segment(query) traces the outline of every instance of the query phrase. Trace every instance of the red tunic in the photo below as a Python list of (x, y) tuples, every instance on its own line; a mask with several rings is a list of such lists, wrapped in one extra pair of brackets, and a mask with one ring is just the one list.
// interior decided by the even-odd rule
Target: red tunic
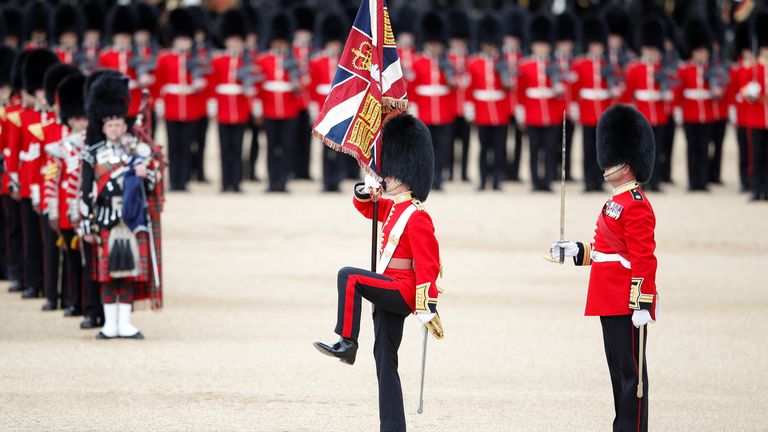
[(54, 52), (62, 63), (75, 65), (77, 53), (78, 51), (62, 47), (57, 47)]
[(709, 68), (707, 65), (703, 65), (692, 62), (687, 62), (678, 68), (678, 73), (679, 85), (676, 89), (676, 99), (677, 105), (681, 106), (683, 114), (683, 120), (688, 123), (711, 123), (715, 120), (714, 103), (715, 97), (709, 83), (705, 78), (705, 74)]
[(160, 96), (165, 104), (165, 120), (188, 122), (197, 120), (206, 115), (205, 93), (204, 89), (196, 89), (192, 87), (193, 79), (192, 71), (188, 70), (188, 64), (190, 57), (189, 53), (180, 53), (173, 51), (168, 51), (159, 55), (157, 59), (156, 80)]
[(579, 118), (582, 125), (592, 127), (597, 126), (599, 119), (603, 112), (611, 106), (612, 102), (608, 81), (603, 78), (603, 70), (605, 66), (605, 60), (599, 57), (584, 55), (576, 59), (573, 64), (573, 69), (575, 76), (575, 81), (572, 86), (572, 93), (579, 106)]
[(310, 80), (308, 67), (312, 50), (310, 44), (301, 44), (293, 43), (292, 51), (297, 64), (299, 79), (301, 86), (300, 110), (305, 110), (308, 106), (311, 99), (310, 88), (309, 89)]
[[(45, 146), (46, 153), (50, 155), (58, 168), (57, 175), (46, 182), (46, 198), (49, 202), (48, 209), (49, 216), (53, 219), (58, 219), (60, 229), (74, 229), (79, 223), (79, 195), (81, 176), (82, 152), (86, 149), (73, 145), (72, 138), (79, 136), (66, 134), (66, 138)], [(78, 142), (82, 143), (84, 138), (84, 132), (80, 132)], [(57, 203), (54, 209), (53, 202)]]
[(768, 129), (768, 74), (766, 74), (766, 65), (758, 63), (752, 66), (744, 72), (746, 82), (745, 86), (756, 84), (759, 88), (759, 95), (756, 101), (747, 101), (745, 109), (747, 122), (746, 126), (750, 128), (763, 129)]
[[(549, 60), (538, 58), (532, 56), (523, 60), (519, 66), (517, 83), (518, 91), (518, 103), (525, 108), (525, 124), (533, 127), (560, 125), (563, 120), (565, 106), (565, 92), (566, 88), (564, 82), (557, 83), (553, 82)], [(557, 85), (563, 86), (562, 92), (558, 92)]]
[(250, 110), (249, 101), (242, 81), (238, 75), (243, 66), (243, 57), (229, 54), (221, 54), (213, 59), (211, 63), (212, 67), (212, 73), (210, 77), (210, 82), (218, 105), (217, 116), (218, 122), (222, 124), (242, 124), (247, 122), (250, 116)]
[(481, 54), (471, 58), (468, 70), (470, 77), (470, 82), (468, 94), (475, 107), (475, 124), (483, 126), (498, 126), (507, 124), (511, 115), (509, 101), (507, 94), (508, 90), (503, 84), (501, 74), (496, 70), (497, 58)]
[(301, 92), (296, 79), (297, 70), (289, 70), (285, 68), (286, 56), (273, 51), (261, 55), (257, 61), (258, 66), (262, 73), (263, 79), (259, 87), (259, 92), (263, 107), (263, 116), (268, 119), (289, 119), (297, 117), (299, 112), (302, 108)]
[(50, 114), (37, 111), (33, 109), (23, 109), (20, 114), (21, 118), (21, 149), (19, 155), (19, 180), (21, 187), (21, 198), (31, 198), (34, 205), (38, 205), (41, 197), (41, 165), (43, 160), (42, 153), (42, 142), (44, 138), (42, 131), (43, 126), (47, 124)]
[(671, 94), (666, 94), (656, 76), (661, 72), (661, 64), (658, 62), (652, 64), (642, 60), (638, 60), (631, 62), (627, 68), (625, 80), (625, 89), (620, 102), (634, 105), (646, 118), (652, 126), (665, 125), (668, 121), (668, 113), (665, 104), (672, 96)]
[(138, 113), (141, 101), (141, 88), (137, 80), (137, 73), (131, 65), (131, 58), (134, 54), (133, 51), (126, 51), (113, 48), (107, 48), (101, 54), (98, 61), (99, 67), (118, 71), (129, 78), (129, 90), (130, 102), (128, 112), (128, 117), (135, 117)]
[(22, 106), (19, 98), (15, 97), (8, 106), (0, 107), (0, 151), (2, 151), (5, 167), (0, 183), (2, 183), (2, 188), (0, 195), (6, 195), (10, 194), (11, 188), (11, 183), (18, 183), (19, 179), (19, 154), (21, 145), (20, 136), (20, 125), (21, 127), (20, 113)]
[(445, 72), (440, 66), (437, 58), (424, 54), (416, 57), (413, 63), (413, 80), (409, 85), (409, 96), (417, 108), (419, 119), (427, 125), (444, 125), (453, 123), (456, 117), (456, 110), (455, 93), (449, 85)]
[(751, 77), (749, 74), (751, 68), (751, 64), (746, 64), (741, 58), (738, 63), (731, 66), (729, 73), (729, 78), (728, 99), (729, 103), (735, 106), (736, 112), (736, 127), (745, 127), (749, 124), (748, 117), (748, 103), (743, 94), (742, 91), (749, 81)]
[(322, 107), (329, 93), (338, 65), (339, 58), (334, 55), (320, 54), (315, 56), (310, 60), (308, 68), (309, 68), (310, 82), (309, 90), (312, 102), (316, 104), (319, 110)]
[(59, 174), (61, 166), (54, 156), (45, 150), (47, 145), (58, 142), (65, 136), (69, 134), (69, 129), (61, 124), (57, 121), (51, 121), (42, 128), (43, 139), (41, 143), (42, 153), (42, 160), (40, 176), (41, 186), (42, 192), (40, 205), (41, 213), (46, 214), (50, 214), (49, 204), (53, 207), (53, 214), (58, 215), (58, 194), (56, 178)]
[[(397, 281), (402, 282), (400, 292), (404, 299), (411, 309), (415, 311), (415, 301), (416, 287), (428, 283), (429, 285), (427, 292), (430, 299), (438, 299), (438, 288), (436, 282), (441, 270), (438, 242), (435, 236), (433, 223), (428, 213), (421, 209), (414, 212), (408, 221), (395, 249), (392, 258), (413, 259), (413, 269), (402, 270), (387, 268), (383, 274)], [(384, 221), (382, 226), (381, 241), (382, 249), (387, 243), (391, 232), (398, 219), (408, 207), (413, 204), (413, 200), (406, 199), (396, 204), (394, 200), (386, 199), (379, 199), (377, 220)], [(363, 201), (353, 198), (354, 205), (362, 215), (369, 219), (373, 216), (373, 203), (369, 200)]]
[(469, 99), (467, 92), (470, 84), (470, 76), (468, 72), (468, 65), (469, 57), (466, 52), (448, 51), (447, 57), (453, 68), (456, 84), (455, 90), (456, 112), (458, 116), (464, 116), (465, 104)]

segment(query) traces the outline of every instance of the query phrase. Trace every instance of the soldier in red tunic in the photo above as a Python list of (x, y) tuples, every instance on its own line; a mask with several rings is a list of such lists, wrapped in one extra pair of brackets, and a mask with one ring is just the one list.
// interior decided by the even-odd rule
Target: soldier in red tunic
[(441, 271), (439, 249), (432, 220), (422, 204), (428, 196), (432, 182), (433, 166), (433, 151), (428, 130), (425, 125), (410, 115), (403, 114), (393, 118), (384, 126), (381, 174), (385, 181), (384, 190), (393, 199), (381, 199), (381, 186), (370, 175), (365, 182), (355, 186), (354, 206), (363, 216), (370, 219), (373, 215), (373, 200), (378, 200), (378, 220), (383, 221), (381, 250), (376, 272), (347, 267), (341, 269), (338, 274), (338, 316), (335, 331), (341, 338), (331, 346), (317, 341), (313, 345), (323, 354), (336, 358), (349, 365), (355, 364), (363, 299), (369, 300), (374, 306), (373, 314), (375, 339), (374, 350), (379, 388), (379, 412), (382, 431), (406, 431), (400, 381), (397, 369), (399, 348), (403, 333), (404, 319), (412, 312), (438, 338), (442, 337), (442, 329), (436, 307), (438, 294), (437, 279)]
[[(4, 275), (6, 280), (10, 281), (9, 292), (17, 292), (21, 287), (21, 280), (20, 271), (22, 250), (20, 240), (20, 233), (18, 209), (18, 203), (11, 197), (12, 185), (18, 181), (16, 169), (18, 162), (18, 150), (13, 151), (7, 147), (5, 141), (7, 119), (8, 113), (19, 109), (21, 100), (20, 96), (14, 87), (12, 78), (15, 60), (17, 56), (15, 49), (5, 46), (0, 46), (0, 207), (0, 266), (0, 275)], [(12, 168), (16, 178), (9, 176)]]
[(756, 15), (754, 28), (757, 32), (758, 57), (755, 63), (746, 73), (749, 77), (749, 81), (741, 91), (748, 103), (747, 110), (751, 128), (752, 164), (751, 184), (752, 188), (751, 201), (768, 200), (768, 11), (762, 10)]
[[(566, 179), (572, 181), (571, 166), (572, 146), (575, 123), (578, 119), (578, 108), (572, 90), (573, 84), (576, 78), (573, 68), (574, 54), (576, 47), (577, 36), (579, 32), (577, 19), (571, 12), (566, 11), (555, 17), (555, 42), (553, 56), (553, 60), (558, 70), (558, 74), (565, 89), (563, 97), (566, 110), (566, 149), (565, 160), (560, 162), (565, 164)], [(557, 159), (562, 159), (562, 152)]]
[(134, 58), (139, 54), (133, 50), (133, 34), (136, 30), (135, 16), (129, 6), (118, 5), (113, 8), (107, 21), (107, 28), (110, 33), (112, 45), (102, 51), (99, 57), (98, 64), (100, 68), (115, 70), (130, 78), (130, 90), (129, 121), (132, 123), (138, 113), (139, 106), (141, 101), (141, 86), (139, 82), (139, 76), (135, 67), (138, 63)]
[[(551, 248), (553, 260), (571, 256), (577, 266), (591, 266), (585, 315), (600, 317), (615, 406), (614, 431), (648, 431), (648, 383), (644, 349), (645, 339), (641, 342), (639, 328), (657, 320), (657, 306), (655, 240), (655, 216), (647, 197), (640, 187), (640, 183), (647, 182), (654, 167), (654, 137), (650, 124), (636, 109), (620, 104), (605, 112), (600, 119), (597, 132), (598, 161), (606, 180), (613, 188), (613, 195), (602, 208), (593, 240), (588, 242), (567, 241), (554, 243)], [(643, 393), (637, 393), (639, 371), (642, 371)], [(639, 370), (638, 361), (643, 362)]]
[(747, 22), (738, 25), (735, 32), (735, 50), (736, 62), (731, 65), (730, 70), (728, 97), (730, 103), (733, 107), (733, 113), (738, 145), (738, 166), (741, 192), (748, 192), (751, 188), (751, 184), (749, 170), (751, 149), (748, 124), (747, 109), (748, 104), (742, 90), (752, 78), (748, 73), (756, 60), (752, 48), (751, 24)]
[(524, 57), (523, 48), (524, 48), (527, 14), (523, 8), (511, 7), (505, 13), (503, 19), (504, 36), (503, 41), (502, 53), (512, 84), (508, 92), (509, 104), (510, 126), (514, 131), (514, 139), (510, 142), (515, 146), (510, 150), (507, 144), (507, 161), (505, 169), (505, 180), (514, 181), (520, 181), (519, 174), (523, 142), (524, 124), (519, 121), (516, 116), (518, 109), (517, 82), (518, 68)]
[(62, 63), (78, 65), (80, 54), (79, 47), (83, 32), (83, 16), (79, 9), (69, 4), (62, 4), (55, 10), (52, 26), (53, 39), (57, 44), (54, 50)]
[(83, 38), (78, 64), (84, 74), (88, 75), (98, 68), (98, 59), (101, 49), (101, 45), (104, 28), (104, 11), (97, 0), (91, 0), (84, 3), (81, 7), (85, 18), (85, 22)]
[(290, 156), (290, 167), (296, 179), (310, 180), (310, 159), (312, 138), (311, 125), (309, 113), (310, 94), (309, 87), (311, 79), (308, 68), (313, 49), (313, 35), (315, 24), (315, 15), (313, 9), (304, 4), (299, 4), (290, 11), (295, 25), (294, 30), (291, 49), (297, 66), (297, 75), (300, 85), (299, 111), (296, 123), (296, 138)]
[(447, 157), (447, 171), (449, 180), (453, 180), (456, 154), (456, 141), (459, 141), (461, 150), (461, 179), (464, 183), (469, 181), (468, 170), (471, 122), (474, 114), (474, 108), (471, 103), (468, 93), (470, 78), (468, 71), (469, 55), (469, 46), (471, 26), (468, 13), (465, 9), (455, 8), (449, 11), (447, 19), (449, 24), (448, 31), (448, 44), (447, 57), (453, 68), (456, 84), (455, 92), (456, 96), (456, 118), (453, 125), (453, 136)]
[(27, 3), (24, 7), (23, 21), (25, 30), (25, 40), (24, 49), (28, 50), (48, 47), (49, 39), (50, 12), (48, 4), (39, 0), (35, 0)]

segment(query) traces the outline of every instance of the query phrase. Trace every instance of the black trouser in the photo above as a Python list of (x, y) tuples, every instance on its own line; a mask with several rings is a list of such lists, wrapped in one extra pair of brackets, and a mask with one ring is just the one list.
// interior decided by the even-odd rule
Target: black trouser
[[(8, 272), (8, 238), (6, 226), (7, 226), (5, 212), (3, 209), (0, 209), (0, 279), (6, 280), (10, 279)], [(0, 170), (0, 175), (2, 175)]]
[(711, 150), (709, 153), (709, 181), (713, 183), (721, 183), (721, 175), (722, 153), (724, 139), (726, 131), (727, 121), (725, 120), (719, 120), (712, 123), (711, 140)]
[[(613, 424), (613, 432), (646, 432), (648, 427), (648, 397), (649, 389), (648, 385), (647, 362), (643, 352), (643, 383), (644, 395), (642, 399), (637, 399), (639, 339), (639, 329), (634, 326), (631, 319), (631, 315), (622, 315), (618, 316), (600, 316), (605, 350), (613, 392), (615, 412), (615, 418)], [(646, 325), (646, 346), (648, 329)]]
[(583, 168), (585, 187), (585, 191), (601, 191), (603, 188), (603, 173), (598, 164), (596, 150), (596, 126), (586, 126), (582, 125), (583, 141)]
[[(752, 170), (752, 186), (753, 194), (768, 194), (768, 130), (764, 129), (752, 129), (752, 153), (753, 157)], [(766, 195), (763, 199), (768, 199)]]
[(24, 272), (25, 288), (33, 290), (38, 293), (41, 291), (43, 282), (42, 278), (43, 270), (41, 220), (39, 214), (35, 212), (30, 198), (22, 198), (20, 205), (21, 209), (21, 222), (23, 235), (24, 253)]
[(558, 163), (560, 159), (561, 139), (560, 135), (562, 132), (558, 126), (547, 126), (537, 127), (529, 126), (527, 130), (529, 138), (530, 155), (530, 168), (532, 181), (534, 190), (549, 190), (551, 181), (555, 180), (559, 177), (557, 171)]
[(502, 125), (498, 126), (477, 126), (480, 145), (480, 156), (479, 160), (480, 180), (479, 189), (485, 189), (488, 176), (492, 176), (493, 185), (494, 189), (498, 189), (504, 178), (504, 173), (506, 161), (506, 151), (507, 125)]
[(691, 123), (685, 122), (684, 127), (686, 136), (687, 148), (689, 190), (706, 190), (710, 177), (708, 149), (710, 144), (712, 129), (712, 123)]
[(168, 140), (169, 173), (171, 190), (185, 190), (187, 183), (190, 179), (191, 153), (191, 148), (192, 142), (196, 142), (199, 125), (198, 121), (166, 121), (166, 125)]
[(654, 168), (648, 183), (651, 189), (656, 191), (660, 190), (660, 185), (662, 173), (662, 164), (663, 155), (666, 154), (667, 150), (666, 134), (671, 125), (666, 124), (662, 125), (657, 125), (652, 127), (656, 149), (655, 153)]
[(738, 154), (739, 165), (739, 174), (741, 189), (743, 191), (748, 191), (750, 188), (751, 182), (749, 170), (752, 150), (751, 149), (751, 135), (750, 130), (744, 127), (738, 127), (737, 130)]
[(323, 146), (323, 190), (329, 192), (335, 192), (340, 190), (340, 183), (343, 177), (344, 159), (345, 154), (334, 150), (327, 146)]
[[(671, 174), (672, 164), (672, 156), (675, 136), (677, 125), (674, 118), (670, 117), (668, 123), (665, 127), (663, 134), (663, 141), (661, 145), (657, 144), (657, 153), (659, 164), (659, 178), (660, 182), (670, 183), (672, 180)], [(660, 141), (656, 140), (657, 143)]]
[(44, 293), (47, 300), (56, 306), (59, 299), (62, 299), (62, 305), (64, 305), (66, 298), (65, 284), (63, 282), (66, 278), (63, 272), (63, 256), (61, 250), (57, 247), (58, 235), (50, 226), (47, 214), (40, 217), (43, 242)]
[(404, 321), (409, 313), (392, 313), (382, 308), (376, 307), (373, 314), (375, 340), (374, 345), (374, 355), (376, 366), (379, 391), (379, 405), (380, 431), (395, 432), (406, 432), (406, 424), (403, 403), (402, 389), (398, 369), (398, 352), (403, 333)]
[(294, 150), (291, 152), (293, 161), (292, 170), (296, 179), (310, 179), (310, 163), (312, 134), (311, 133), (311, 126), (309, 118), (309, 114), (307, 110), (301, 110), (299, 114), (296, 126), (295, 144), (290, 148)]
[(506, 167), (506, 180), (519, 181), (519, 170), (522, 151), (523, 141), (522, 143), (523, 135), (522, 130), (520, 126), (517, 122), (516, 118), (512, 117), (509, 125), (514, 129), (514, 140), (511, 142), (515, 145), (512, 151), (507, 153), (509, 155)]
[[(82, 256), (79, 248), (75, 249), (72, 248), (73, 239), (77, 237), (74, 229), (66, 229), (61, 231), (65, 246), (64, 253), (64, 261), (66, 270), (66, 288), (63, 293), (64, 303), (69, 307), (73, 307), (77, 313), (83, 311), (83, 292), (82, 273), (83, 269)], [(82, 241), (79, 246), (82, 247)]]
[(242, 177), (242, 169), (243, 165), (242, 158), (243, 138), (247, 126), (245, 123), (241, 124), (218, 124), (219, 134), (221, 165), (222, 190), (232, 189), (239, 190)]
[(3, 212), (5, 217), (5, 222), (2, 235), (6, 238), (7, 264), (7, 271), (8, 279), (12, 281), (18, 281), (23, 284), (24, 275), (23, 264), (24, 249), (22, 231), (20, 220), (20, 203), (7, 194), (2, 197)]
[(293, 119), (264, 119), (264, 127), (267, 137), (267, 164), (270, 190), (284, 190), (287, 183), (291, 160), (289, 158), (291, 154), (291, 149), (294, 145), (297, 132), (296, 128), (297, 122), (295, 118)]
[(449, 149), (453, 140), (452, 124), (444, 125), (429, 125), (428, 128), (431, 136), (434, 153), (434, 169), (432, 185), (434, 190), (440, 190), (442, 187), (443, 174), (447, 163)]
[(205, 150), (207, 138), (207, 132), (209, 121), (207, 116), (204, 116), (195, 122), (195, 129), (193, 141), (193, 145), (190, 146), (190, 177), (194, 176), (199, 181), (206, 181), (205, 168)]
[(249, 127), (251, 131), (251, 142), (249, 150), (248, 165), (248, 171), (249, 179), (254, 180), (258, 178), (256, 170), (256, 166), (258, 158), (259, 152), (259, 138), (260, 128), (256, 123), (254, 119), (250, 119), (249, 123)]
[(468, 180), (467, 170), (468, 164), (468, 156), (470, 140), (470, 123), (464, 117), (460, 116), (454, 120), (453, 127), (452, 140), (448, 150), (447, 161), (448, 165), (447, 169), (448, 173), (448, 178), (453, 181), (454, 175), (456, 152), (456, 142), (458, 139), (461, 150), (461, 157), (460, 161), (461, 167), (461, 177), (462, 181)]
[(94, 261), (93, 250), (93, 245), (82, 240), (81, 244), (84, 259), (83, 272), (83, 313), (86, 317), (97, 318), (103, 318), (103, 309), (101, 301), (99, 282), (91, 278), (93, 266), (98, 264)]

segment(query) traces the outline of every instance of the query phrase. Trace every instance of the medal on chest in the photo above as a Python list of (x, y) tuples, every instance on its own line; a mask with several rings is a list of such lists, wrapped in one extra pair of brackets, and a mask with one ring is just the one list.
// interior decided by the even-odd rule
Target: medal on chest
[(605, 215), (616, 220), (618, 220), (624, 207), (622, 205), (611, 200), (609, 200), (604, 207), (603, 212)]

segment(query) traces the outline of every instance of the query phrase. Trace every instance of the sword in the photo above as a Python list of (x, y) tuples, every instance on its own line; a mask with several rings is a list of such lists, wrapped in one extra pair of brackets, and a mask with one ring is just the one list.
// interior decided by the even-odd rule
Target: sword
[(644, 347), (645, 331), (646, 325), (641, 325), (639, 333), (639, 340), (638, 379), (637, 394), (637, 398), (642, 399), (644, 395), (643, 382), (643, 374), (644, 352)]
[(421, 375), (420, 385), (419, 404), (417, 411), (418, 415), (423, 413), (423, 402), (424, 388), (425, 376), (426, 356), (428, 337), (429, 332), (426, 326), (424, 326), (424, 332), (422, 352)]
[[(564, 110), (563, 116), (561, 154), (561, 185), (560, 208), (560, 233), (559, 243), (563, 243), (565, 240), (564, 232), (565, 220), (565, 190), (566, 174), (565, 170), (566, 150), (566, 113)], [(565, 259), (563, 248), (559, 248), (559, 259), (556, 259), (550, 255), (543, 257), (548, 261), (555, 263), (563, 264)]]

